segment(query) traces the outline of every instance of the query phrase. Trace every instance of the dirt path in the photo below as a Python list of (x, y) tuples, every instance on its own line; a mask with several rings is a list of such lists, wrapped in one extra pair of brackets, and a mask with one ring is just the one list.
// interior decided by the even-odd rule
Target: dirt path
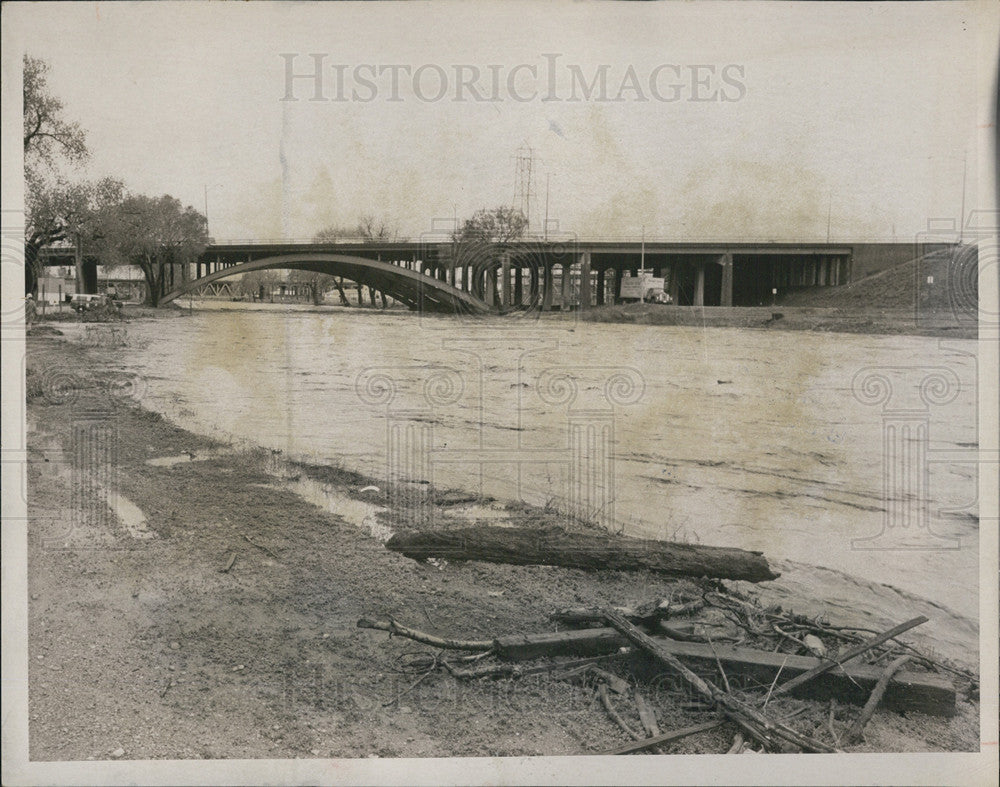
[[(682, 585), (650, 574), (470, 564), (423, 565), (388, 551), (367, 531), (304, 500), (276, 479), (269, 451), (236, 451), (175, 427), (131, 401), (129, 381), (96, 370), (86, 350), (51, 337), (29, 338), (29, 637), (30, 755), (32, 760), (183, 758), (406, 757), (420, 756), (573, 754), (606, 749), (628, 741), (586, 686), (534, 678), (463, 683), (437, 672), (407, 691), (419, 673), (403, 669), (406, 654), (427, 648), (354, 626), (358, 618), (391, 616), (433, 632), (469, 638), (553, 629), (545, 615), (557, 606), (633, 604), (674, 592)], [(912, 751), (977, 749), (978, 705), (961, 700), (958, 719), (877, 715), (860, 750)], [(115, 447), (110, 461), (98, 460), (93, 473), (74, 472), (70, 454), (74, 430), (109, 429), (102, 439)], [(707, 714), (651, 692), (662, 730), (700, 723)], [(726, 752), (734, 730), (724, 727), (678, 742), (666, 752)], [(356, 499), (368, 479), (332, 471), (327, 481)], [(100, 481), (103, 492), (80, 496), (80, 478)], [(804, 706), (788, 698), (771, 706), (778, 715)], [(826, 706), (799, 716), (826, 725)], [(120, 497), (116, 507), (101, 504), (100, 494)], [(93, 509), (91, 516), (74, 517), (82, 502)], [(148, 461), (193, 456), (195, 461)]]

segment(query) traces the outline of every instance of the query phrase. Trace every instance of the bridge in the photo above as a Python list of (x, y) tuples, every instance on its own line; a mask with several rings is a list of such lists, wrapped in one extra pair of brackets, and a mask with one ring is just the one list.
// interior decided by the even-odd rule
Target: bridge
[[(303, 270), (340, 277), (399, 301), (414, 310), (456, 313), (502, 313), (530, 309), (584, 309), (616, 301), (622, 276), (635, 274), (643, 266), (664, 277), (673, 304), (696, 306), (753, 306), (771, 303), (774, 289), (783, 293), (795, 288), (837, 286), (917, 256), (913, 243), (719, 242), (681, 242), (669, 240), (583, 240), (568, 236), (555, 238), (527, 238), (504, 244), (454, 242), (440, 237), (430, 241), (343, 241), (319, 243), (304, 241), (244, 241), (211, 243), (195, 262), (168, 268), (159, 302), (166, 303), (185, 295), (211, 292), (240, 274), (272, 269)], [(59, 264), (59, 253), (49, 251), (45, 264)]]

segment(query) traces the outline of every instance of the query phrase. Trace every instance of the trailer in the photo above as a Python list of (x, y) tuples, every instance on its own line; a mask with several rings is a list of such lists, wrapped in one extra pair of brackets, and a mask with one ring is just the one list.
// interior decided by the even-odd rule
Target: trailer
[(670, 303), (670, 297), (665, 293), (664, 278), (654, 276), (652, 270), (640, 269), (637, 275), (626, 274), (622, 276), (619, 293), (619, 299), (623, 302), (639, 302)]

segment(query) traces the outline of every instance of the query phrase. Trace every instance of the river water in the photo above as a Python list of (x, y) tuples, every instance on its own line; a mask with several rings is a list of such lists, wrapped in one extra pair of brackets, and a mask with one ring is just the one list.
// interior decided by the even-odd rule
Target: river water
[[(630, 535), (762, 550), (783, 576), (760, 587), (767, 599), (842, 623), (883, 627), (922, 613), (931, 618), (913, 639), (966, 663), (977, 663), (979, 611), (977, 469), (968, 456), (977, 444), (975, 343), (918, 337), (585, 323), (564, 319), (422, 317), (410, 313), (215, 304), (197, 307), (188, 318), (130, 322), (126, 348), (108, 350), (109, 360), (144, 378), (143, 403), (191, 430), (280, 450), (286, 457), (342, 466), (385, 478), (390, 454), (389, 425), (402, 424), (434, 458), (410, 468), (415, 480), (565, 509), (573, 482), (570, 423), (591, 422), (608, 428), (610, 456), (601, 468), (615, 476), (585, 476), (601, 489), (584, 493), (597, 517)], [(892, 452), (906, 451), (902, 465)]]

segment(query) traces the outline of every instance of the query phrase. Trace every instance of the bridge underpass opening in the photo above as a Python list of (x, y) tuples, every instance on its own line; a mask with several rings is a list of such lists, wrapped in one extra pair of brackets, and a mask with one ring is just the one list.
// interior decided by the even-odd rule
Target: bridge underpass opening
[(792, 291), (818, 287), (837, 286), (848, 282), (850, 260), (847, 255), (747, 255), (735, 254), (733, 258), (732, 293), (732, 306), (769, 306), (781, 300), (782, 296)]

